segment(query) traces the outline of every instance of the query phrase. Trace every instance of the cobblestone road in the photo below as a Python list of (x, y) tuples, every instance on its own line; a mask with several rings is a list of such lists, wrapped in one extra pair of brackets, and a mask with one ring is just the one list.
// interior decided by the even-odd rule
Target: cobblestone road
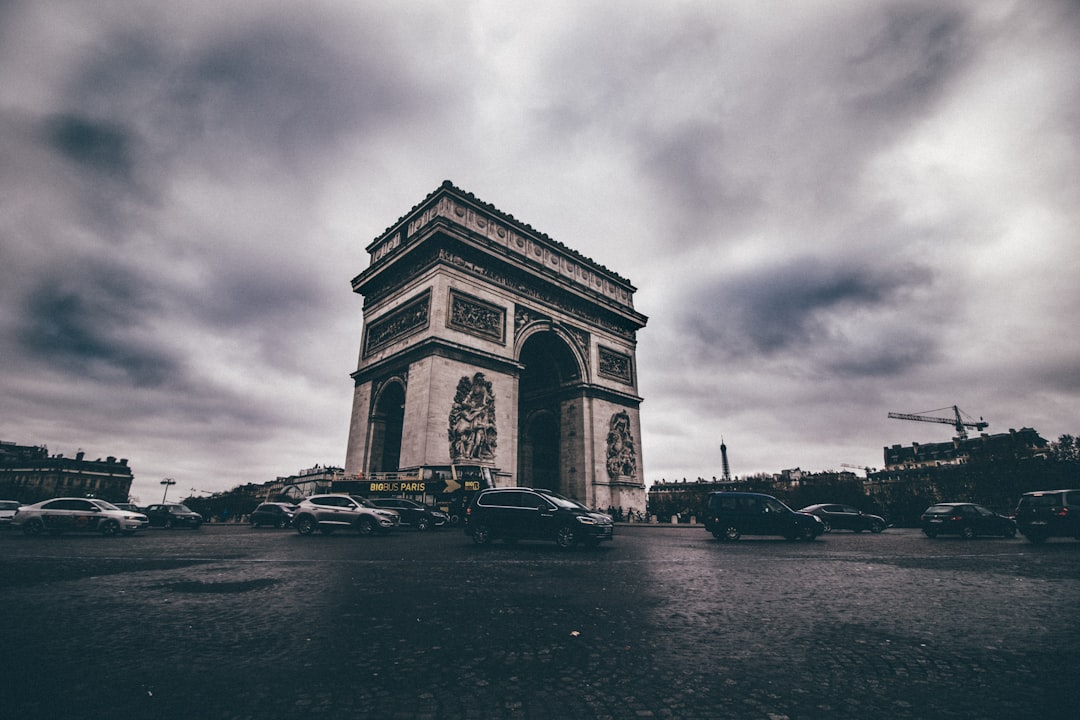
[(1080, 667), (1080, 543), (1063, 539), (1035, 547), (1022, 539), (928, 540), (915, 531), (891, 529), (880, 535), (829, 534), (810, 544), (763, 538), (721, 544), (699, 528), (619, 526), (616, 541), (595, 550), (565, 553), (546, 543), (475, 548), (459, 530), (362, 538), (349, 534), (301, 537), (292, 532), (209, 525), (198, 531), (148, 531), (129, 539), (74, 536), (36, 538), (0, 533), (0, 607), (4, 608), (0, 673), (6, 687), (0, 710), (11, 718), (402, 718), (763, 718), (999, 718), (1051, 720), (1080, 717), (1075, 686)]

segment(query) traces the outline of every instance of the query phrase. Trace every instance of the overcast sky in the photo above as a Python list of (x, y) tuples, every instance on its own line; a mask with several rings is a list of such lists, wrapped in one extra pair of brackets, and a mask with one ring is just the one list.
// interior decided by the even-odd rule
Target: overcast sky
[(159, 498), (161, 478), (175, 478), (173, 496), (262, 482), (318, 464), (343, 466), (364, 302), (349, 283), (367, 265), (366, 245), (446, 179), (629, 279), (649, 325), (637, 335), (645, 481), (720, 475), (720, 437), (727, 441), (732, 473), (839, 469), (842, 463), (881, 468), (883, 446), (951, 439), (951, 426), (888, 420), (887, 412), (923, 412), (956, 405), (997, 432), (1031, 426), (1049, 440), (1080, 432), (1080, 80), (1080, 3), (1054, 0), (548, 2), (363, 0), (333, 2), (0, 0), (0, 440), (48, 446), (50, 453), (128, 457), (136, 477), (132, 494), (145, 503)]

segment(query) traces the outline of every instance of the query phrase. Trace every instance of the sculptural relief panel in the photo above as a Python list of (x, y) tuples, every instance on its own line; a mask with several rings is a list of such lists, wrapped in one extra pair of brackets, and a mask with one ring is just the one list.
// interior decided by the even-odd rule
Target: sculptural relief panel
[(365, 357), (378, 350), (428, 327), (430, 311), (430, 291), (426, 291), (399, 308), (368, 324), (366, 328), (363, 353)]
[(598, 346), (599, 374), (614, 379), (629, 385), (633, 385), (633, 377), (632, 360), (630, 356), (607, 347)]
[(447, 323), (448, 327), (466, 332), (501, 344), (505, 343), (505, 310), (500, 307), (452, 289), (450, 290)]
[(486, 379), (483, 373), (477, 372), (472, 377), (464, 376), (459, 380), (448, 420), (449, 453), (453, 462), (490, 461), (494, 458), (497, 441), (495, 398), (491, 382)]

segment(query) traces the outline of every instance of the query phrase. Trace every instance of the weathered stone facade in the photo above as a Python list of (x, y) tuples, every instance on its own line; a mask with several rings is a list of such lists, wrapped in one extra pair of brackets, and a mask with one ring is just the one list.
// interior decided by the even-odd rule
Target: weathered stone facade
[(364, 332), (354, 384), (354, 399), (345, 471), (347, 476), (461, 462), (486, 465), (495, 471), (498, 484), (548, 487), (593, 506), (645, 509), (636, 359), (636, 333), (648, 319), (633, 308), (634, 286), (611, 271), (446, 182), (369, 245), (370, 266), (352, 281), (353, 290), (364, 297)]

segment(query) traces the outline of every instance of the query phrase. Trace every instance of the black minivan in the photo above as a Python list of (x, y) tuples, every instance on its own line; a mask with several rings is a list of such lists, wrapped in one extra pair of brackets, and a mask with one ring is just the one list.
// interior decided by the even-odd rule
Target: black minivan
[(478, 545), (485, 545), (498, 538), (508, 542), (520, 540), (552, 540), (565, 550), (579, 544), (590, 546), (613, 539), (613, 521), (609, 515), (592, 511), (580, 503), (548, 490), (517, 487), (484, 489), (475, 494), (466, 510), (464, 531)]
[(824, 525), (820, 518), (808, 513), (796, 512), (774, 497), (765, 494), (745, 492), (712, 492), (707, 496), (704, 512), (705, 529), (718, 539), (729, 541), (736, 541), (743, 535), (778, 535), (790, 540), (798, 539), (812, 541), (824, 532)]

